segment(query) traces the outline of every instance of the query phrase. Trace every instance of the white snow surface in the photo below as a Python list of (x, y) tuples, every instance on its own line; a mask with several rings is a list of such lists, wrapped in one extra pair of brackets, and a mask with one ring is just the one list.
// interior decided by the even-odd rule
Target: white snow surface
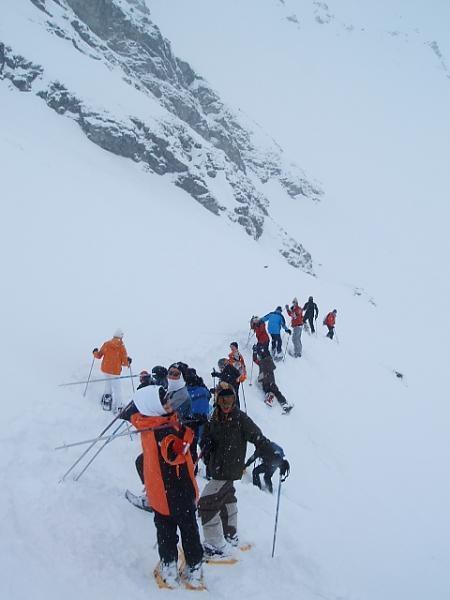
[[(108, 445), (79, 482), (58, 480), (83, 449), (53, 450), (59, 443), (94, 437), (112, 418), (98, 407), (102, 384), (92, 385), (84, 399), (81, 388), (57, 388), (58, 383), (86, 379), (93, 350), (121, 326), (134, 371), (179, 360), (189, 362), (209, 382), (209, 372), (234, 339), (246, 346), (249, 317), (313, 293), (323, 314), (336, 307), (338, 341), (330, 343), (319, 325), (317, 338), (304, 335), (304, 357), (279, 364), (275, 375), (282, 391), (296, 407), (288, 417), (264, 405), (257, 385), (245, 388), (248, 412), (269, 438), (282, 445), (291, 464), (291, 475), (283, 486), (276, 557), (270, 558), (276, 498), (253, 488), (248, 474), (237, 484), (240, 537), (255, 544), (235, 567), (205, 567), (206, 598), (292, 598), (342, 600), (446, 600), (449, 596), (450, 485), (446, 476), (449, 450), (446, 368), (448, 364), (448, 219), (449, 81), (425, 43), (402, 41), (383, 32), (398, 27), (384, 5), (383, 18), (346, 1), (342, 22), (359, 25), (355, 31), (302, 18), (301, 8), (313, 11), (318, 3), (261, 1), (195, 2), (168, 0), (148, 2), (153, 16), (177, 50), (231, 102), (257, 120), (324, 183), (329, 199), (313, 211), (280, 194), (277, 218), (302, 231), (301, 239), (323, 266), (317, 279), (289, 267), (268, 243), (258, 245), (226, 221), (215, 217), (164, 178), (143, 172), (137, 165), (90, 144), (76, 124), (53, 113), (34, 95), (16, 92), (0, 79), (0, 140), (2, 223), (3, 430), (0, 435), (1, 523), (0, 597), (11, 600), (156, 598), (159, 594), (151, 574), (157, 558), (152, 517), (132, 507), (124, 498), (124, 489), (141, 490), (133, 465), (140, 443), (123, 437)], [(445, 40), (438, 37), (449, 12), (438, 2), (441, 12), (423, 22), (427, 40), (434, 36), (445, 51)], [(408, 11), (408, 2), (397, 3), (413, 31), (424, 12)], [(100, 104), (105, 90), (92, 90), (92, 101)], [(125, 397), (132, 391), (128, 380), (121, 385)], [(292, 70), (294, 62), (302, 72), (301, 81)], [(394, 368), (406, 376), (402, 382), (394, 376)], [(297, 15), (300, 28), (285, 16)], [(83, 84), (82, 74), (73, 74), (73, 80)], [(177, 599), (188, 592), (170, 592)], [(250, 351), (243, 350), (250, 368)]]

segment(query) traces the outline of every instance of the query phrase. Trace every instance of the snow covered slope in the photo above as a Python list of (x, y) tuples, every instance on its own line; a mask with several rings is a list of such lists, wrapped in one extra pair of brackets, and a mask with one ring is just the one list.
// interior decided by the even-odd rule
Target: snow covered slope
[[(292, 106), (284, 107), (294, 135), (282, 127), (282, 110), (268, 98), (257, 103), (250, 86), (227, 84), (224, 66), (210, 71), (201, 63), (195, 21), (209, 16), (207, 2), (190, 3), (168, 2), (191, 33), (189, 45), (158, 2), (149, 3), (153, 17), (173, 41), (176, 53), (190, 61), (232, 105), (240, 106), (304, 160), (297, 161), (325, 182), (328, 201), (299, 208), (290, 196), (272, 195), (273, 219), (295, 232), (300, 215), (307, 226), (301, 239), (320, 263), (317, 278), (292, 268), (279, 254), (275, 236), (257, 244), (229, 219), (220, 219), (173, 184), (172, 178), (144, 171), (141, 164), (91, 144), (75, 118), (63, 118), (34, 93), (19, 93), (9, 77), (0, 80), (0, 157), (2, 168), (2, 298), (3, 430), (0, 435), (1, 523), (0, 596), (13, 600), (156, 598), (158, 594), (150, 573), (157, 559), (152, 518), (132, 508), (123, 497), (125, 488), (140, 489), (133, 465), (140, 443), (123, 438), (106, 448), (79, 483), (57, 481), (80, 451), (54, 452), (55, 445), (94, 436), (111, 418), (98, 407), (100, 388), (93, 386), (84, 400), (79, 389), (57, 388), (59, 382), (86, 378), (93, 348), (110, 336), (115, 327), (122, 326), (135, 371), (184, 358), (209, 380), (208, 373), (234, 338), (246, 345), (249, 316), (313, 293), (322, 311), (338, 307), (338, 344), (325, 339), (320, 326), (318, 338), (305, 336), (303, 359), (280, 364), (276, 373), (280, 387), (295, 407), (289, 418), (265, 406), (257, 386), (246, 387), (248, 411), (265, 433), (285, 448), (293, 470), (283, 490), (276, 558), (270, 559), (275, 499), (256, 490), (246, 477), (238, 487), (240, 535), (256, 545), (233, 569), (207, 569), (208, 597), (229, 598), (231, 589), (242, 598), (291, 598), (348, 600), (447, 599), (450, 592), (447, 574), (450, 487), (445, 476), (449, 453), (446, 378), (448, 334), (448, 206), (444, 167), (447, 145), (444, 109), (448, 82), (432, 51), (423, 76), (429, 79), (427, 98), (393, 94), (397, 100), (425, 105), (414, 121), (431, 140), (387, 136), (383, 117), (372, 122), (366, 112), (338, 131), (339, 119), (329, 119), (316, 147), (311, 135), (321, 116), (305, 103), (295, 116)], [(125, 90), (112, 69), (108, 86), (99, 60), (98, 80), (64, 51), (66, 40), (41, 34), (43, 12), (21, 0), (1, 5), (0, 38), (30, 60), (60, 69), (57, 74), (80, 88), (101, 111), (121, 105), (120, 115), (145, 109), (129, 85)], [(237, 49), (243, 70), (264, 83), (257, 51), (251, 58), (252, 40), (267, 44), (270, 33), (280, 49), (279, 66), (286, 60), (282, 39), (291, 51), (297, 24), (286, 19), (282, 2), (218, 3), (203, 32), (216, 34), (204, 55), (216, 60)], [(313, 74), (321, 73), (342, 38), (311, 29), (308, 34), (322, 50), (309, 53), (308, 97), (314, 100)], [(234, 43), (219, 51), (221, 42), (232, 30), (224, 11), (256, 10), (246, 41), (237, 31)], [(365, 41), (358, 35), (347, 55), (349, 96)], [(353, 144), (362, 124), (383, 150), (375, 162), (371, 143), (358, 152)], [(393, 170), (393, 155), (400, 159), (407, 153), (411, 176), (405, 177), (406, 161)], [(387, 94), (392, 88), (376, 76), (371, 84)], [(281, 77), (288, 91), (293, 79), (274, 69), (270, 78)], [(148, 97), (152, 119), (162, 108)], [(305, 132), (305, 147), (295, 131), (297, 120)], [(415, 55), (403, 62), (417, 75)], [(393, 368), (405, 373), (405, 382), (394, 377)], [(333, 101), (320, 90), (316, 102)], [(351, 178), (337, 178), (351, 164)], [(385, 67), (390, 55), (386, 48), (380, 68)]]

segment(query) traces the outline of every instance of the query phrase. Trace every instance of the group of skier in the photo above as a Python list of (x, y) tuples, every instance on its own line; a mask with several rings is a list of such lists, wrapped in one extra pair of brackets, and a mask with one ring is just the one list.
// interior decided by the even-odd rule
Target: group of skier
[[(279, 468), (282, 481), (289, 475), (290, 467), (281, 447), (264, 436), (260, 429), (240, 407), (239, 389), (247, 377), (247, 368), (237, 342), (231, 342), (228, 358), (218, 359), (218, 371), (213, 370), (211, 376), (219, 382), (209, 390), (194, 368), (181, 361), (171, 364), (168, 369), (158, 364), (150, 372), (141, 370), (139, 385), (126, 407), (122, 408), (118, 383), (122, 368), (131, 366), (132, 360), (127, 354), (121, 330), (117, 330), (112, 339), (92, 351), (95, 358), (102, 359), (101, 369), (107, 380), (101, 402), (104, 409), (117, 411), (119, 418), (132, 423), (141, 436), (142, 452), (136, 459), (136, 468), (145, 490), (143, 495), (126, 497), (140, 508), (153, 512), (160, 560), (154, 574), (160, 587), (174, 588), (182, 582), (188, 589), (203, 589), (203, 562), (227, 559), (239, 542), (237, 523), (237, 501), (234, 483), (242, 478), (246, 468), (253, 464), (253, 484), (262, 489), (261, 474), (266, 491), (273, 492), (271, 476)], [(319, 314), (317, 306), (311, 297), (302, 309), (296, 299), (285, 309), (291, 320), (291, 330), (287, 326), (280, 306), (262, 318), (252, 317), (250, 325), (258, 341), (253, 347), (253, 362), (259, 366), (258, 380), (262, 386), (267, 404), (272, 405), (273, 398), (277, 399), (285, 414), (293, 408), (281, 393), (274, 378), (275, 362), (282, 354), (281, 328), (292, 336), (295, 358), (302, 355), (301, 333), (304, 323), (315, 333), (314, 322)], [(200, 496), (196, 478), (200, 457), (205, 465), (207, 482)], [(328, 326), (328, 337), (333, 338), (336, 311), (331, 311), (323, 322)], [(181, 536), (183, 555), (180, 568), (178, 563), (178, 530)], [(246, 462), (247, 442), (256, 446), (253, 454)], [(197, 521), (197, 510), (202, 526), (204, 540), (202, 544)], [(268, 350), (271, 337), (272, 354)], [(213, 408), (209, 406), (213, 396)]]

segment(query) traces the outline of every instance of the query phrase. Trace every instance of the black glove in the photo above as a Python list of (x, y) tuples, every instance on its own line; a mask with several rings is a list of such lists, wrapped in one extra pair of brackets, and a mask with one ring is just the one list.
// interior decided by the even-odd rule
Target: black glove
[(288, 335), (291, 335), (292, 333), (293, 332), (289, 329), (287, 329), (286, 332)]
[(218, 377), (220, 377), (220, 373), (216, 372), (218, 371), (213, 370), (211, 373), (211, 375), (213, 378)]
[(280, 469), (281, 481), (285, 481), (289, 475), (290, 473), (290, 467), (289, 462), (285, 459), (283, 459), (282, 464), (281, 462)]
[(132, 358), (131, 357), (127, 357), (128, 362), (128, 366), (130, 366), (132, 362)]

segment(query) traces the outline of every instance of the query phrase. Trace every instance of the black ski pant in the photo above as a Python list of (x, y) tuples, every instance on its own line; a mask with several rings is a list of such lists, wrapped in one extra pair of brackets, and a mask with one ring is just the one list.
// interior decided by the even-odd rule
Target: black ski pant
[(271, 343), (272, 353), (276, 353), (275, 352), (281, 353), (282, 349), (282, 342), (281, 335), (279, 334), (270, 334), (272, 339)]
[(326, 336), (327, 337), (331, 339), (333, 339), (334, 335), (334, 327), (332, 326), (328, 326), (327, 324), (328, 330), (328, 332)]
[(315, 333), (314, 320), (314, 316), (312, 315), (308, 315), (307, 317), (306, 315), (304, 320), (307, 321), (310, 327), (310, 331), (313, 333)]
[(156, 512), (154, 514), (154, 521), (157, 532), (157, 536), (158, 550), (161, 562), (166, 563), (178, 562), (178, 551), (177, 546), (179, 539), (177, 528), (180, 532), (182, 545), (187, 565), (193, 567), (202, 561), (203, 557), (203, 548), (201, 543), (197, 521), (195, 508), (193, 507), (179, 512), (178, 516), (166, 516)]
[(286, 399), (280, 391), (274, 380), (270, 380), (271, 378), (268, 380), (263, 381), (263, 390), (266, 394), (269, 393), (273, 393), (280, 405), (283, 406), (288, 403)]
[(136, 469), (143, 485), (145, 485), (144, 476), (144, 456), (142, 452), (136, 459), (135, 462)]
[(254, 467), (253, 472), (253, 484), (261, 489), (260, 475), (263, 474), (263, 476), (266, 487), (270, 493), (273, 493), (273, 487), (271, 479), (278, 466), (271, 463), (262, 462), (259, 466)]

